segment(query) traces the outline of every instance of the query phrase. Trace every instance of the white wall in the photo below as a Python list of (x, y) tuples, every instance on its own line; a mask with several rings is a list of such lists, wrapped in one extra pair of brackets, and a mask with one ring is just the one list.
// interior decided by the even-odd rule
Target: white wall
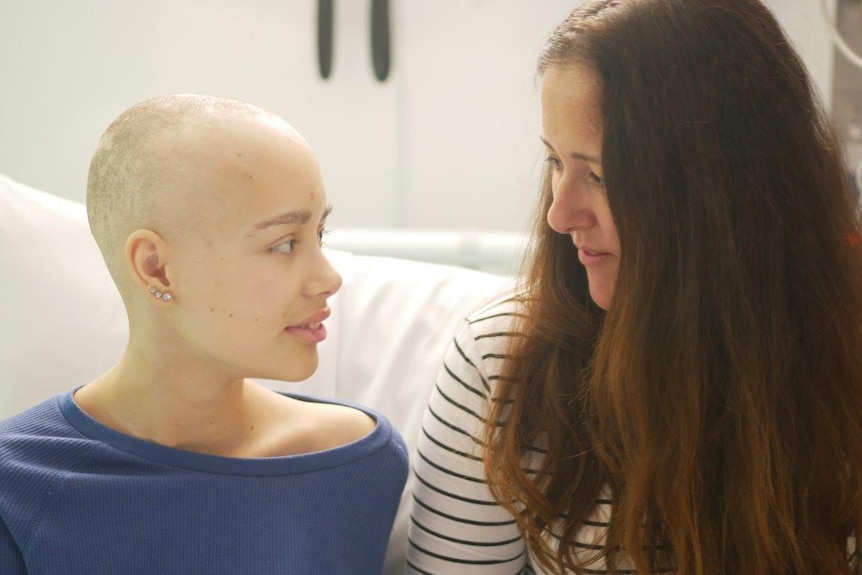
[[(764, 0), (776, 16), (805, 62), (816, 86), (820, 89), (822, 101), (829, 107), (832, 100), (832, 78), (834, 59), (834, 50), (829, 35), (828, 26), (822, 13), (821, 0)], [(835, 0), (827, 0), (830, 9), (834, 10)]]
[[(248, 99), (281, 114), (304, 134), (319, 155), (330, 197), (336, 208), (331, 221), (334, 227), (399, 227), (516, 231), (524, 228), (533, 204), (539, 171), (538, 100), (533, 80), (534, 58), (548, 30), (577, 3), (572, 0), (392, 0), (395, 50), (390, 81), (382, 85), (374, 81), (369, 51), (368, 1), (351, 0), (336, 1), (336, 50), (332, 78), (326, 83), (317, 77), (315, 54), (315, 0), (80, 0), (0, 0), (0, 171), (19, 181), (71, 198), (83, 201), (89, 157), (102, 130), (125, 108), (148, 97), (169, 92), (196, 92)], [(832, 52), (817, 0), (768, 0), (809, 67), (827, 103), (831, 96)]]

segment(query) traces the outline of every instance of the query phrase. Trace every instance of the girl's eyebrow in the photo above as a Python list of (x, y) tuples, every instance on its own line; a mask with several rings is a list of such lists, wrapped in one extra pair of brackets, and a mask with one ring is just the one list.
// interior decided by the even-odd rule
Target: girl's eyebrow
[[(572, 159), (583, 160), (592, 163), (601, 165), (601, 161), (597, 158), (584, 154), (576, 152), (570, 152), (569, 155)], [(540, 138), (543, 143), (549, 150), (553, 150), (553, 147), (542, 137)]]
[[(290, 225), (298, 223), (304, 225), (310, 221), (312, 214), (309, 210), (295, 210), (280, 214), (272, 218), (254, 224), (253, 229), (246, 235), (250, 236), (273, 226), (284, 225)], [(325, 220), (332, 211), (333, 206), (330, 203), (325, 210), (321, 218), (321, 221)]]

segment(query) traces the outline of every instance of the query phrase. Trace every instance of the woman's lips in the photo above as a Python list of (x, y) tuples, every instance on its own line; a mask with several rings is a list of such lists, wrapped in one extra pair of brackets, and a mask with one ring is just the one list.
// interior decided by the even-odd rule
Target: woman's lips
[(604, 252), (591, 251), (583, 248), (578, 248), (578, 259), (585, 267), (589, 267), (601, 264), (609, 258), (611, 254)]

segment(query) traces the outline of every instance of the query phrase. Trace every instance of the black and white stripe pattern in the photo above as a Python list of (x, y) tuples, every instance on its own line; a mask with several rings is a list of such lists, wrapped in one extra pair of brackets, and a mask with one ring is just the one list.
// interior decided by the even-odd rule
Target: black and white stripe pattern
[[(519, 314), (519, 304), (509, 298), (497, 301), (468, 318), (460, 329), (448, 351), (424, 418), (414, 465), (415, 483), (409, 535), (408, 573), (436, 575), (494, 575), (541, 574), (541, 570), (531, 561), (526, 545), (511, 514), (497, 504), (486, 485), (481, 455), (482, 446), (481, 437), (496, 382), (501, 379), (506, 350), (513, 337), (523, 337), (516, 330), (515, 321)], [(585, 554), (592, 553), (601, 545), (610, 511), (609, 494), (602, 494), (593, 517), (578, 535), (578, 546)], [(590, 573), (605, 574), (603, 562), (596, 562)], [(537, 445), (530, 459), (542, 457), (542, 447)]]
[[(415, 484), (409, 531), (408, 573), (430, 575), (546, 575), (530, 556), (513, 517), (495, 502), (485, 482), (484, 468), (481, 460), (482, 430), (497, 383), (501, 378), (507, 348), (513, 337), (524, 337), (517, 330), (516, 322), (520, 309), (519, 304), (510, 298), (492, 303), (464, 321), (448, 350), (423, 420), (414, 466)], [(606, 489), (599, 495), (594, 512), (577, 534), (574, 545), (583, 562), (602, 547), (611, 510), (611, 493)], [(535, 445), (525, 459), (525, 467), (534, 469), (545, 451), (542, 445)], [(630, 561), (618, 555), (618, 574), (635, 575)], [(587, 574), (606, 575), (605, 563), (600, 560), (588, 566)], [(548, 536), (552, 546), (560, 539), (556, 533)], [(849, 549), (855, 553), (855, 538), (851, 537)], [(862, 561), (856, 567), (856, 572), (862, 574)]]

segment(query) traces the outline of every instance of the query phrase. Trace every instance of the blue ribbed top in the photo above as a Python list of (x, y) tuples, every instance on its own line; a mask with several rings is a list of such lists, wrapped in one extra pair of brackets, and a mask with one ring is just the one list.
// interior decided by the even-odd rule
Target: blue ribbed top
[[(74, 402), (70, 391), (0, 423), (0, 571), (3, 575), (196, 574), (266, 575), (271, 574), (380, 574), (393, 520), (408, 471), (405, 443), (383, 415), (351, 403), (325, 400), (363, 410), (378, 422), (371, 433), (355, 442), (320, 452), (282, 457), (243, 459), (194, 453), (148, 442), (114, 431), (88, 416)], [(325, 401), (293, 395), (297, 400)]]

